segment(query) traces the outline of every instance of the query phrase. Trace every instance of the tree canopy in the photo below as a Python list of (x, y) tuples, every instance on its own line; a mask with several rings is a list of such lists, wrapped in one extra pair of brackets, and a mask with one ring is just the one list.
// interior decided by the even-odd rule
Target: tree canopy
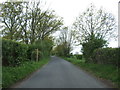
[(43, 10), (41, 7), (41, 2), (37, 2), (33, 1), (31, 2), (5, 2), (0, 5), (0, 10), (2, 14), (1, 13), (0, 20), (1, 18), (0, 22), (5, 25), (3, 25), (2, 30), (3, 38), (12, 39), (10, 40), (20, 41), (26, 43), (26, 44), (31, 43), (31, 44), (40, 39), (42, 40), (47, 36), (48, 36), (52, 33), (60, 29), (60, 28), (63, 24), (63, 22), (62, 18), (57, 16), (53, 10)]
[(102, 39), (100, 38), (107, 40), (111, 37), (115, 36), (114, 33), (116, 30), (116, 23), (115, 18), (112, 14), (107, 12), (102, 9), (97, 10), (94, 5), (90, 4), (92, 5), (84, 12), (77, 17), (75, 22), (73, 23), (74, 31), (76, 32), (76, 36), (77, 40), (81, 43), (88, 42), (94, 35), (97, 38)]

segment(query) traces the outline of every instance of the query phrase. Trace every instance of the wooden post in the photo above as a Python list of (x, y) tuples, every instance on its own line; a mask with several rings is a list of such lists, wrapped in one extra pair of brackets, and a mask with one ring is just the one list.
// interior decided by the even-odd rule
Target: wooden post
[(36, 57), (36, 61), (38, 61), (38, 49), (36, 49), (36, 54), (37, 52)]

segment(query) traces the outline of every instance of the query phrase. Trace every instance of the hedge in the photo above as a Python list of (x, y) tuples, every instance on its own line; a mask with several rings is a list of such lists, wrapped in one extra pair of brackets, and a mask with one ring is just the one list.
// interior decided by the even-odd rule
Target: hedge
[(5, 66), (15, 66), (20, 65), (23, 61), (27, 60), (27, 54), (28, 46), (24, 44), (19, 43), (11, 40), (3, 39), (2, 40), (2, 65)]
[(51, 48), (52, 50), (52, 44), (53, 46), (52, 40), (46, 40), (42, 41), (40, 40), (35, 42), (35, 43), (27, 45), (28, 44), (24, 44), (10, 40), (6, 39), (2, 39), (2, 65), (5, 66), (17, 66), (24, 62), (25, 61), (36, 61), (36, 54), (37, 56), (36, 52), (37, 53), (36, 49), (38, 49), (38, 60), (45, 58), (43, 57), (48, 57), (50, 54)]
[(111, 64), (116, 66), (120, 65), (120, 59), (119, 61), (120, 52), (120, 48), (100, 48), (102, 49), (97, 49), (94, 51), (92, 57), (91, 55), (92, 60), (94, 63), (103, 64)]

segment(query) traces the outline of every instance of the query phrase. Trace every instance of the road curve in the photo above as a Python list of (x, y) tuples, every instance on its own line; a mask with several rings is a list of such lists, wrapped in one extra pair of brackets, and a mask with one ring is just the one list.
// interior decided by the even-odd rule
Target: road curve
[(108, 88), (108, 86), (104, 84), (100, 81), (93, 77), (89, 75), (79, 68), (75, 66), (69, 62), (62, 59), (58, 57), (54, 56), (52, 56), (50, 62), (44, 66), (39, 70), (32, 75), (31, 77), (26, 80), (23, 81), (14, 88)]

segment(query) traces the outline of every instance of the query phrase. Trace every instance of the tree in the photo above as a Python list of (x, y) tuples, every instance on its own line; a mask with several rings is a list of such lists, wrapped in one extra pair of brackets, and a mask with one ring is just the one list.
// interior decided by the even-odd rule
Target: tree
[(92, 37), (92, 39), (87, 42), (82, 44), (82, 51), (84, 56), (86, 60), (86, 62), (92, 62), (93, 61), (92, 58), (93, 53), (95, 49), (101, 48), (105, 46), (106, 46), (106, 40), (95, 38), (97, 37)]
[(16, 40), (19, 36), (21, 32), (19, 32), (19, 24), (18, 26), (19, 21), (19, 17), (22, 11), (23, 7), (22, 6), (22, 2), (5, 2), (1, 4), (0, 5), (0, 13), (1, 11), (0, 19), (2, 20), (0, 20), (4, 25), (3, 32), (2, 30), (3, 37), (8, 39), (8, 38), (12, 40)]
[(104, 47), (106, 44), (108, 39), (112, 37), (113, 35), (114, 37), (114, 33), (116, 29), (116, 24), (114, 16), (110, 13), (108, 13), (101, 9), (97, 10), (95, 8), (91, 3), (91, 7), (87, 9), (88, 10), (83, 13), (78, 17), (77, 18), (73, 25), (74, 27), (74, 31), (76, 32), (76, 36), (75, 36), (78, 41), (79, 41), (81, 45), (82, 43), (82, 48), (83, 54), (86, 59), (86, 61), (90, 61), (90, 58), (92, 54), (95, 49)]
[(60, 29), (60, 34), (58, 39), (55, 41), (57, 41), (56, 44), (57, 42), (57, 47), (55, 48), (55, 52), (56, 51), (58, 55), (63, 56), (69, 56), (70, 53), (72, 49), (74, 40), (73, 36), (74, 32), (70, 32), (72, 31), (68, 30), (68, 27), (64, 27), (61, 31)]
[(43, 9), (39, 6), (41, 6), (41, 2), (31, 2), (31, 6), (32, 5), (30, 9), (30, 19), (31, 19), (29, 23), (30, 31), (29, 29), (30, 33), (30, 43), (36, 42), (34, 41), (41, 39), (39, 40), (44, 40), (45, 37), (50, 35), (52, 33), (60, 29), (61, 26), (63, 25), (62, 20), (62, 19), (56, 16), (54, 12), (55, 11), (45, 10), (41, 10)]
[(37, 38), (39, 39), (43, 39), (42, 40), (47, 36), (48, 36), (52, 33), (60, 29), (60, 28), (63, 24), (63, 23), (62, 19), (56, 16), (53, 11), (50, 11), (48, 10), (44, 12), (40, 15), (44, 15), (43, 16), (40, 21), (40, 19), (39, 18), (37, 31), (38, 33)]
[(33, 1), (29, 2), (6, 2), (1, 4), (1, 8), (2, 15), (0, 16), (1, 22), (2, 23), (4, 24), (4, 29), (2, 30), (3, 34), (4, 39), (5, 38), (23, 42), (27, 44), (31, 44), (40, 39), (40, 40), (44, 40), (44, 38), (48, 36), (52, 33), (60, 29), (60, 28), (63, 24), (62, 18), (57, 17), (54, 11), (47, 10), (43, 10), (41, 7), (41, 2), (39, 1)]
[(91, 7), (86, 10), (88, 11), (86, 11), (80, 15), (80, 16), (76, 18), (76, 20), (73, 25), (74, 27), (74, 29), (76, 33), (76, 37), (77, 39), (81, 44), (87, 42), (91, 39), (93, 35), (97, 38), (102, 39), (100, 38), (107, 40), (113, 36), (115, 36), (114, 33), (116, 29), (116, 24), (114, 16), (110, 13), (105, 12), (103, 9), (96, 10), (94, 6), (91, 3)]
[(40, 17), (42, 12), (41, 11), (40, 4), (42, 3), (33, 1), (32, 3), (31, 1), (31, 5), (32, 5), (30, 9), (29, 8), (30, 12), (29, 11), (30, 15), (30, 20), (29, 24), (30, 34), (30, 42), (31, 44), (34, 43), (37, 36), (36, 37), (37, 31), (37, 29), (38, 21), (42, 19)]
[(23, 7), (24, 11), (22, 11), (22, 13), (19, 18), (19, 25), (21, 33), (20, 38), (23, 40), (21, 41), (27, 44), (29, 43), (29, 29), (28, 31), (29, 27), (28, 29), (29, 25), (28, 23), (30, 20), (30, 13), (28, 12), (29, 10), (28, 6), (29, 8), (28, 4), (29, 6), (29, 2), (22, 2)]

